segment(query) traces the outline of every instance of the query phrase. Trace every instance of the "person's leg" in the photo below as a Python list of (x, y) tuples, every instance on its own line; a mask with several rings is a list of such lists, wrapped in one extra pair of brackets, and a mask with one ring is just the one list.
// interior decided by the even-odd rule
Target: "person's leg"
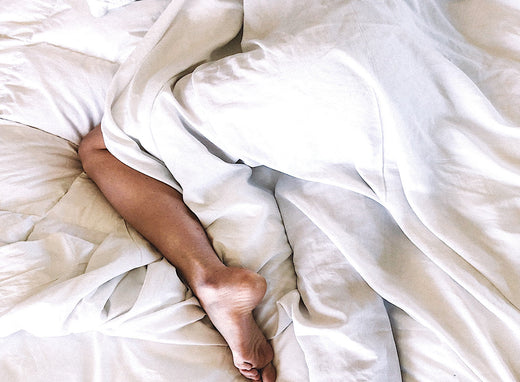
[(253, 272), (245, 269), (228, 267), (221, 262), (214, 251), (201, 224), (184, 203), (181, 194), (171, 187), (139, 172), (125, 165), (107, 151), (99, 125), (89, 133), (80, 144), (79, 153), (84, 170), (122, 217), (153, 244), (175, 267), (197, 297), (208, 316), (227, 342), (232, 351), (235, 365), (243, 375), (250, 379), (268, 382), (275, 380), (275, 371), (272, 362), (274, 352), (254, 320), (252, 311), (260, 302), (266, 291), (265, 279)]

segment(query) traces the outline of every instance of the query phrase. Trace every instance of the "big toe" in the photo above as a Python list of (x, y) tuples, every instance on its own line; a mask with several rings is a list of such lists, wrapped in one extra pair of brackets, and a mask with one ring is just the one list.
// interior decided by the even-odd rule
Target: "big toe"
[(262, 382), (275, 382), (276, 378), (276, 371), (272, 363), (269, 363), (262, 371), (261, 375), (262, 377)]
[(240, 369), (239, 368), (240, 373), (247, 378), (251, 380), (260, 381), (261, 381), (261, 376), (257, 369), (252, 369), (248, 370)]

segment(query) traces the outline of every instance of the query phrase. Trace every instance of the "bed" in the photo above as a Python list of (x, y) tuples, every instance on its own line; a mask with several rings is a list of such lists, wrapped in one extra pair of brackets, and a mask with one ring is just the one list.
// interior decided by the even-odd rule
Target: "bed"
[(516, 381), (520, 379), (520, 41), (520, 4), (512, 0), (330, 0), (326, 1), (144, 0), (140, 1), (74, 0), (3, 0), (0, 21), (0, 380), (5, 381), (245, 381), (234, 367), (230, 351), (176, 271), (143, 237), (122, 219), (83, 171), (77, 152), (80, 139), (101, 122), (108, 149), (123, 162), (182, 191), (184, 200), (204, 225), (216, 251), (226, 264), (250, 268), (267, 279), (268, 293), (253, 314), (274, 348), (278, 381)]

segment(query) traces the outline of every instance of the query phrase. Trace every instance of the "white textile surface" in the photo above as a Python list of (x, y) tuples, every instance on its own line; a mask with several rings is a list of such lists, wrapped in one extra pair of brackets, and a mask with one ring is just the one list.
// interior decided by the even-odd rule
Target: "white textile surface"
[[(174, 375), (185, 380), (209, 381), (244, 381), (233, 365), (231, 354), (220, 336), (207, 320), (197, 301), (180, 281), (174, 269), (113, 210), (90, 179), (82, 172), (75, 146), (63, 139), (34, 128), (10, 122), (0, 122), (0, 149), (4, 163), (0, 172), (0, 358), (0, 381), (51, 380), (84, 381), (141, 381), (145, 379), (167, 381)], [(277, 350), (275, 361), (281, 381), (307, 380), (307, 368), (291, 327), (286, 320), (272, 344)], [(291, 267), (287, 275), (290, 282), (293, 272)], [(279, 367), (288, 364), (298, 368)]]
[[(96, 19), (92, 16), (84, 0), (29, 0), (21, 2), (5, 0), (0, 18), (0, 151), (2, 163), (0, 173), (0, 380), (17, 381), (35, 380), (114, 381), (170, 380), (172, 375), (188, 380), (207, 381), (240, 381), (244, 379), (233, 366), (231, 354), (221, 338), (208, 322), (198, 304), (179, 279), (174, 269), (113, 210), (90, 180), (82, 172), (75, 145), (101, 118), (103, 101), (111, 78), (167, 4), (165, 0), (140, 1)], [(279, 321), (276, 304), (271, 302), (265, 320), (272, 322), (274, 333), (281, 332), (272, 342), (277, 349), (275, 364), (298, 364), (299, 368), (279, 368), (280, 381), (307, 380), (305, 362), (285, 313)], [(289, 261), (286, 265), (288, 290), (294, 290), (294, 271)]]
[(90, 10), (93, 16), (100, 17), (105, 15), (111, 10), (116, 9), (122, 7), (131, 3), (136, 0), (87, 0)]
[[(520, 374), (519, 277), (518, 255), (520, 199), (519, 109), (520, 79), (518, 20), (519, 6), (507, 1), (393, 1), (372, 2), (360, 1), (327, 1), (244, 2), (243, 51), (212, 62), (211, 54), (221, 42), (204, 38), (218, 31), (223, 42), (231, 39), (239, 22), (196, 13), (210, 3), (229, 17), (230, 2), (198, 1), (172, 4), (154, 26), (153, 32), (112, 83), (103, 126), (109, 149), (129, 165), (183, 190), (186, 203), (198, 214), (225, 259), (258, 269), (266, 252), (256, 255), (257, 244), (250, 247), (226, 240), (229, 227), (248, 227), (251, 220), (273, 222), (274, 216), (260, 211), (274, 203), (255, 182), (253, 167), (265, 166), (285, 174), (274, 187), (328, 237), (373, 290), (432, 331), (479, 380), (515, 381)], [(357, 368), (345, 367), (340, 373), (370, 376), (369, 380), (397, 380), (390, 331), (384, 332), (385, 312), (368, 315), (381, 331), (356, 342), (359, 347)], [(359, 309), (376, 312), (379, 301), (367, 292)], [(316, 349), (308, 348), (307, 359), (310, 373), (321, 366), (313, 363)], [(249, 233), (269, 240), (277, 234), (263, 228)], [(481, 22), (495, 36), (477, 37)], [(491, 15), (491, 21), (472, 18), (465, 12)], [(297, 311), (289, 309), (297, 331), (299, 319)], [(204, 23), (192, 22), (191, 15), (207, 16)], [(303, 294), (307, 280), (298, 278), (298, 287)], [(284, 220), (286, 232), (291, 239), (293, 226)]]
[(113, 210), (81, 168), (75, 145), (104, 114), (103, 129), (109, 149), (125, 163), (177, 188), (205, 226), (217, 252), (227, 264), (249, 267), (268, 280), (268, 293), (254, 314), (273, 345), (279, 381), (515, 381), (520, 379), (520, 269), (519, 264), (520, 164), (520, 4), (510, 0), (330, 0), (326, 1), (150, 0), (136, 2), (94, 18), (85, 0), (4, 0), (7, 11), (0, 13), (0, 226), (0, 380), (140, 381), (151, 380), (243, 381), (232, 365), (229, 351), (172, 267)]
[(0, 18), (0, 118), (36, 127), (76, 143), (95, 125), (101, 121), (103, 104), (110, 81), (120, 65), (129, 55), (165, 7), (169, 0), (150, 0), (135, 3), (119, 9), (99, 18), (92, 16), (85, 0), (62, 0), (58, 1), (40, 0), (2, 0)]

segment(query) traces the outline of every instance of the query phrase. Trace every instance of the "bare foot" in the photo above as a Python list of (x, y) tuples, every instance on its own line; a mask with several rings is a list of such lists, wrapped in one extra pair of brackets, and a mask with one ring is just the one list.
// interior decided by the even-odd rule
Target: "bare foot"
[(214, 275), (210, 281), (206, 281), (204, 285), (197, 288), (196, 293), (203, 308), (214, 325), (224, 338), (232, 351), (234, 363), (242, 375), (251, 380), (267, 382), (274, 382), (276, 378), (275, 368), (272, 364), (273, 351), (254, 319), (252, 313), (253, 309), (259, 304), (266, 292), (266, 283), (264, 278), (257, 274), (246, 269), (226, 267)]

